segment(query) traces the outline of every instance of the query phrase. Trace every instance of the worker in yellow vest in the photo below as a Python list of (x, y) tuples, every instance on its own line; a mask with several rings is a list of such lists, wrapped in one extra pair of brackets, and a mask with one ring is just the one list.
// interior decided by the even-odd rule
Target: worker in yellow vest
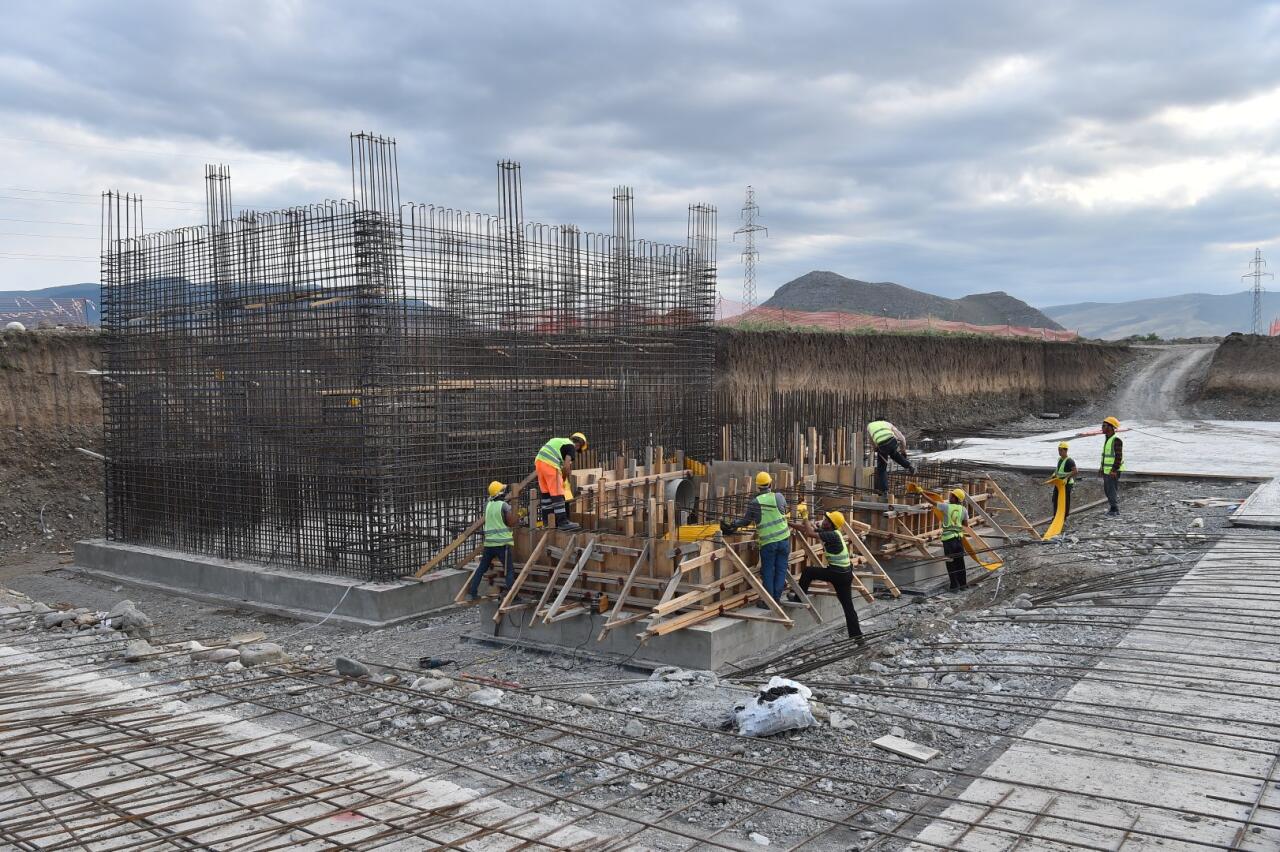
[(495, 480), (488, 485), (488, 500), (485, 506), (483, 532), (484, 549), (468, 586), (468, 600), (477, 600), (481, 580), (494, 560), (500, 560), (505, 570), (505, 588), (510, 589), (514, 581), (512, 546), (514, 539), (513, 531), (516, 521), (513, 508), (507, 500), (507, 484)]
[(1106, 514), (1110, 518), (1119, 517), (1118, 482), (1120, 475), (1125, 469), (1123, 454), (1123, 441), (1115, 435), (1121, 424), (1113, 415), (1103, 420), (1102, 429), (1104, 440), (1099, 473), (1103, 481), (1104, 493), (1109, 503), (1109, 510)]
[[(821, 540), (827, 560), (827, 565), (807, 565), (803, 570), (798, 583), (807, 594), (812, 581), (827, 581), (834, 590), (844, 613), (848, 637), (859, 640), (857, 644), (862, 644), (863, 636), (852, 596), (852, 562), (847, 543), (841, 531), (845, 525), (845, 518), (840, 511), (825, 512), (823, 519), (816, 528), (811, 521), (791, 522), (790, 527), (806, 537)], [(799, 597), (793, 595), (789, 599), (798, 603)]]
[[(1069, 516), (1071, 508), (1072, 494), (1074, 483), (1074, 474), (1077, 469), (1076, 464), (1069, 454), (1069, 446), (1067, 442), (1059, 442), (1058, 447), (1058, 459), (1052, 479), (1064, 481), (1065, 508), (1064, 517)], [(1057, 508), (1058, 490), (1055, 486), (1051, 493), (1052, 511), (1056, 516)]]
[(540, 495), (540, 515), (544, 525), (553, 517), (556, 529), (577, 529), (579, 525), (569, 522), (566, 503), (567, 481), (572, 471), (577, 454), (588, 448), (586, 436), (581, 432), (575, 432), (568, 438), (553, 437), (544, 444), (535, 458), (535, 467)]
[(915, 468), (905, 454), (906, 444), (905, 436), (891, 423), (881, 418), (868, 423), (866, 429), (875, 449), (876, 458), (875, 475), (875, 489), (887, 503), (889, 490), (887, 465), (890, 457), (910, 473), (915, 474)]
[(949, 587), (951, 591), (967, 588), (967, 572), (965, 560), (964, 541), (965, 529), (968, 519), (966, 504), (967, 496), (963, 489), (958, 488), (951, 490), (947, 502), (939, 502), (934, 505), (942, 513), (943, 521), (941, 538), (944, 552), (947, 558), (947, 569), (950, 583)]
[[(776, 600), (780, 600), (785, 586), (790, 554), (790, 531), (787, 519), (787, 506), (785, 496), (772, 490), (772, 476), (764, 470), (756, 474), (755, 481), (758, 491), (757, 495), (748, 502), (744, 516), (736, 521), (722, 521), (721, 530), (727, 533), (754, 524), (759, 552), (762, 582), (767, 592)], [(757, 605), (768, 608), (761, 600)]]

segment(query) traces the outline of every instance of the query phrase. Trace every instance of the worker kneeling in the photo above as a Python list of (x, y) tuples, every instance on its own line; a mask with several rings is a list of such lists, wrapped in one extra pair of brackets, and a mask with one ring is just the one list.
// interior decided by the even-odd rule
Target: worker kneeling
[(968, 518), (965, 506), (966, 494), (962, 489), (956, 488), (950, 492), (948, 501), (936, 503), (936, 508), (942, 513), (943, 521), (941, 538), (944, 552), (947, 558), (947, 567), (950, 583), (950, 590), (967, 588), (967, 573), (965, 561), (964, 536)]
[[(762, 582), (767, 592), (776, 600), (780, 600), (785, 585), (790, 553), (790, 533), (786, 516), (787, 506), (784, 495), (772, 491), (772, 477), (767, 471), (760, 471), (754, 479), (759, 492), (754, 499), (748, 502), (745, 514), (735, 522), (722, 521), (721, 530), (727, 533), (754, 524), (759, 552)], [(758, 606), (766, 607), (765, 602), (759, 601)]]
[(488, 487), (489, 499), (485, 507), (483, 533), (484, 549), (468, 586), (468, 600), (477, 600), (481, 580), (494, 560), (500, 560), (505, 569), (505, 588), (509, 590), (514, 582), (513, 561), (512, 557), (513, 529), (515, 522), (514, 510), (506, 499), (507, 485), (498, 481), (492, 481)]
[(559, 529), (577, 529), (579, 525), (569, 522), (566, 499), (572, 499), (567, 481), (572, 471), (577, 454), (586, 450), (588, 445), (586, 437), (582, 432), (574, 432), (570, 438), (552, 438), (545, 443), (535, 458), (535, 467), (540, 495), (540, 517), (544, 524), (554, 517), (554, 526)]
[(807, 593), (812, 582), (818, 580), (828, 582), (834, 590), (843, 610), (849, 637), (862, 640), (862, 633), (852, 596), (852, 585), (853, 571), (848, 545), (841, 532), (846, 520), (841, 512), (826, 512), (819, 526), (815, 528), (812, 522), (790, 523), (791, 528), (809, 538), (815, 538), (821, 541), (826, 555), (827, 565), (809, 565), (805, 567), (799, 581), (800, 587)]

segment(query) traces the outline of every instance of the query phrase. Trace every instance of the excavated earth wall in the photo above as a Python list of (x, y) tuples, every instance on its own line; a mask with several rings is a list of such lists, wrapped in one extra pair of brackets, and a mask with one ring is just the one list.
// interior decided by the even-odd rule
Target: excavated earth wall
[(1258, 419), (1269, 420), (1280, 418), (1280, 337), (1268, 337), (1233, 333), (1222, 340), (1215, 352), (1195, 396), (1195, 402), (1201, 415), (1232, 419)]
[(898, 334), (845, 334), (768, 331), (751, 332), (717, 330), (716, 382), (723, 399), (764, 385), (777, 392), (843, 393), (852, 397), (880, 398), (884, 415), (917, 429), (951, 431), (983, 426), (1041, 411), (1063, 411), (1105, 396), (1119, 369), (1131, 356), (1129, 348), (1121, 345), (994, 338)]

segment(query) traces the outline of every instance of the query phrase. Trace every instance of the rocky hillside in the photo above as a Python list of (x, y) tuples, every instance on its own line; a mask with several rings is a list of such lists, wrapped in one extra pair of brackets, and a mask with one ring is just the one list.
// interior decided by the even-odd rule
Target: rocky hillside
[(813, 271), (782, 285), (762, 307), (802, 311), (834, 311), (900, 318), (932, 318), (984, 325), (1012, 325), (1060, 329), (1060, 325), (1033, 307), (1003, 292), (968, 295), (959, 299), (950, 299), (889, 282), (873, 283), (850, 279), (830, 271)]

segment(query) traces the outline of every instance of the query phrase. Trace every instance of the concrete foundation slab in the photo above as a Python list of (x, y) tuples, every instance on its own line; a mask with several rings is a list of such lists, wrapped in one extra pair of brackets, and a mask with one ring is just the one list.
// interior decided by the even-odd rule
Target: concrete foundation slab
[[(559, 622), (529, 624), (528, 611), (511, 612), (493, 629), (492, 618), (497, 605), (491, 601), (481, 602), (481, 622), (487, 628), (469, 637), (480, 641), (527, 642), (541, 650), (553, 646), (568, 653), (578, 649), (615, 658), (624, 658), (642, 667), (670, 665), (682, 668), (723, 672), (732, 668), (731, 664), (763, 654), (795, 641), (797, 635), (836, 625), (835, 637), (845, 637), (843, 614), (837, 599), (831, 595), (816, 595), (811, 599), (825, 620), (820, 625), (804, 607), (787, 604), (787, 612), (796, 625), (790, 630), (780, 624), (743, 618), (721, 617), (642, 642), (636, 637), (641, 628), (641, 622), (616, 627), (599, 642), (595, 641), (607, 617), (595, 613), (579, 615)], [(854, 602), (861, 618), (868, 604), (858, 599)], [(765, 613), (764, 609), (747, 611)]]
[(1260, 486), (1231, 516), (1229, 520), (1233, 525), (1272, 528), (1280, 528), (1280, 478), (1276, 478)]
[(450, 570), (435, 571), (426, 581), (409, 580), (390, 583), (371, 583), (349, 578), (306, 573), (155, 548), (96, 539), (76, 543), (74, 568), (87, 574), (120, 583), (150, 588), (181, 596), (310, 621), (327, 620), (356, 627), (379, 628), (416, 618), (452, 604), (464, 571)]

